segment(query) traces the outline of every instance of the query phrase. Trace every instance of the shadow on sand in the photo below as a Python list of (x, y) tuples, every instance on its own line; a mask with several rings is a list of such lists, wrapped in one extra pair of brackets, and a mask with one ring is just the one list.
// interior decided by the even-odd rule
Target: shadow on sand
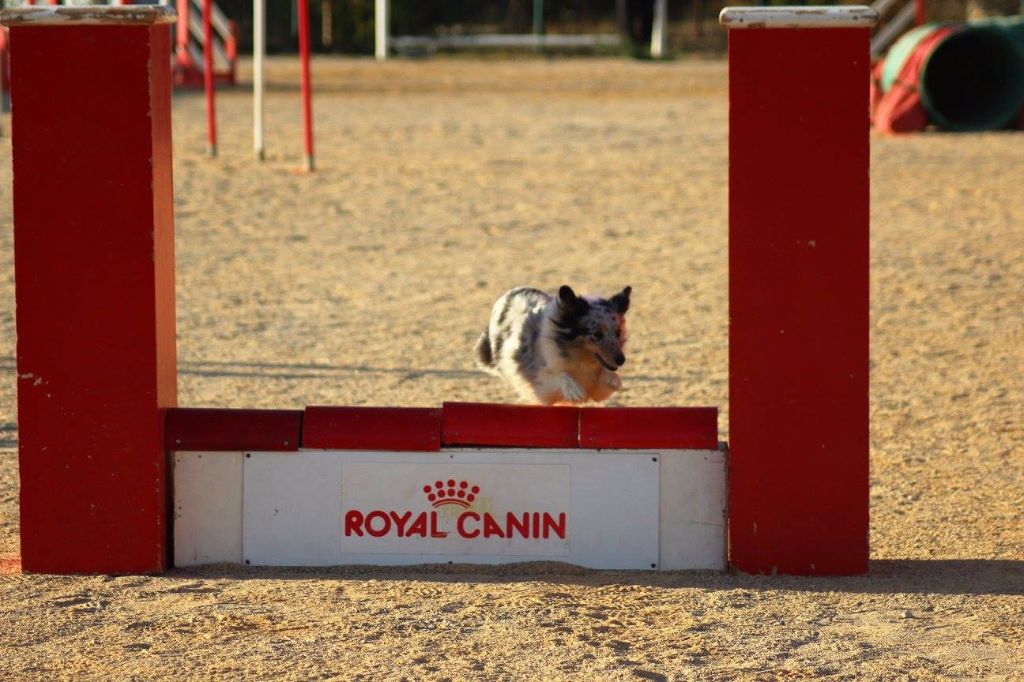
[(669, 589), (734, 590), (875, 594), (1024, 595), (1024, 560), (961, 559), (957, 560), (872, 560), (868, 575), (844, 577), (757, 576), (733, 572), (703, 571), (655, 572), (589, 570), (558, 563), (533, 563), (499, 566), (465, 565), (439, 565), (404, 567), (379, 567), (353, 566), (329, 568), (276, 568), (223, 565), (171, 570), (163, 577), (193, 580), (197, 578), (244, 580), (403, 580), (445, 583), (539, 583), (590, 586), (613, 585), (634, 585)]

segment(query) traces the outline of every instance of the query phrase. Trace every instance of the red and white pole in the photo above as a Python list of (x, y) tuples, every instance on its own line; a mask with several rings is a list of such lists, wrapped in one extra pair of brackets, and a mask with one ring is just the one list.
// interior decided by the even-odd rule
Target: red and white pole
[(311, 86), (310, 67), (310, 37), (308, 0), (298, 0), (299, 50), (300, 48), (302, 115), (304, 142), (304, 169), (308, 172), (314, 170), (313, 131), (312, 126)]
[[(0, 26), (0, 116), (9, 110), (8, 93), (8, 78), (9, 74), (8, 61), (8, 37), (6, 29)], [(0, 136), (4, 136), (2, 121), (0, 121)]]
[(202, 7), (203, 42), (203, 69), (207, 124), (207, 154), (212, 157), (217, 157), (217, 135), (215, 89), (213, 62), (213, 36), (211, 15), (212, 11), (212, 0), (203, 0)]
[(167, 565), (168, 484), (164, 434), (165, 410), (176, 405), (176, 380), (171, 121), (170, 30), (174, 10), (160, 6), (62, 7), (5, 10), (0, 18), (11, 29), (14, 136), (12, 142), (18, 392), (21, 555), (24, 571), (48, 573), (141, 573), (162, 571)]
[(781, 8), (726, 8), (719, 18), (729, 33), (729, 283), (730, 563), (746, 572), (825, 575), (865, 573), (868, 561), (869, 365), (869, 40), (877, 14), (866, 6)]

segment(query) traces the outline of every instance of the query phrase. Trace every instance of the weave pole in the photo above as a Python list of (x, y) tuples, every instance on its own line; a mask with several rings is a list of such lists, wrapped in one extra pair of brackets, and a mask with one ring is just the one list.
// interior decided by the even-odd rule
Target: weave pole
[(265, 159), (264, 129), (264, 102), (265, 80), (264, 73), (266, 25), (266, 0), (254, 0), (253, 7), (254, 14), (253, 35), (253, 132), (254, 153), (257, 159), (261, 161)]
[(217, 136), (215, 90), (215, 80), (213, 62), (212, 0), (202, 0), (202, 10), (201, 15), (203, 31), (203, 73), (207, 123), (207, 155), (211, 157), (217, 157)]
[(51, 573), (143, 573), (163, 571), (167, 563), (168, 486), (164, 433), (165, 409), (176, 405), (176, 388), (171, 121), (170, 29), (175, 12), (164, 6), (86, 7), (38, 7), (3, 11), (0, 20), (11, 28), (14, 137), (12, 141), (18, 389), (21, 556), (24, 571)]
[(311, 82), (310, 67), (310, 37), (308, 0), (298, 0), (298, 8), (301, 94), (304, 151), (303, 160), (304, 170), (310, 172), (314, 170), (313, 133), (312, 122)]
[(869, 350), (869, 36), (876, 14), (866, 6), (779, 8), (726, 8), (719, 18), (729, 33), (729, 258), (730, 562), (741, 570), (754, 573), (813, 574), (856, 574), (868, 570)]

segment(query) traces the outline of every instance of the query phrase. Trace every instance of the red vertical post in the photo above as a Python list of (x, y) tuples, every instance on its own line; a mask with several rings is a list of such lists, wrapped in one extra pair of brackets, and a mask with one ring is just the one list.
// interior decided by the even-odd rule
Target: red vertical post
[(207, 154), (214, 158), (217, 154), (217, 137), (215, 91), (215, 84), (213, 64), (213, 52), (212, 9), (212, 0), (202, 0), (203, 51), (203, 73), (207, 123)]
[(173, 11), (160, 5), (128, 8), (70, 7), (4, 11), (0, 18), (11, 30), (14, 111), (13, 186), (18, 393), (21, 556), (24, 571), (50, 573), (133, 573), (162, 571), (166, 566), (168, 489), (164, 431), (165, 410), (176, 404), (176, 380), (169, 34)]
[(868, 563), (869, 351), (869, 33), (876, 14), (867, 7), (727, 8), (720, 19), (729, 30), (729, 373), (730, 456), (729, 461), (729, 548), (731, 565), (746, 572), (819, 575), (863, 573)]
[(176, 0), (177, 12), (177, 18), (175, 28), (175, 63), (178, 67), (187, 69), (194, 66), (193, 61), (189, 52), (189, 35), (190, 0)]
[(300, 51), (301, 73), (301, 90), (304, 145), (304, 169), (311, 172), (314, 168), (313, 138), (311, 100), (310, 51), (309, 16), (308, 0), (298, 0), (299, 47)]
[(925, 0), (914, 0), (915, 4), (915, 25), (920, 26), (926, 23), (926, 4)]

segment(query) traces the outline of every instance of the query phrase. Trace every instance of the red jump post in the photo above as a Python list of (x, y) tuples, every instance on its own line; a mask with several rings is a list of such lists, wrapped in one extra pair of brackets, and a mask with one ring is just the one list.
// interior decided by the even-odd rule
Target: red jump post
[(868, 564), (869, 352), (869, 37), (876, 15), (869, 7), (726, 8), (720, 21), (729, 31), (729, 112), (730, 497), (729, 543), (731, 564), (744, 572), (822, 575), (864, 573)]
[(168, 561), (168, 492), (164, 426), (165, 409), (176, 405), (176, 378), (170, 93), (170, 29), (174, 11), (162, 6), (88, 7), (38, 7), (3, 11), (0, 20), (10, 28), (15, 134), (13, 148), (20, 494), (22, 564), (24, 571), (50, 573), (142, 573), (163, 571)]

